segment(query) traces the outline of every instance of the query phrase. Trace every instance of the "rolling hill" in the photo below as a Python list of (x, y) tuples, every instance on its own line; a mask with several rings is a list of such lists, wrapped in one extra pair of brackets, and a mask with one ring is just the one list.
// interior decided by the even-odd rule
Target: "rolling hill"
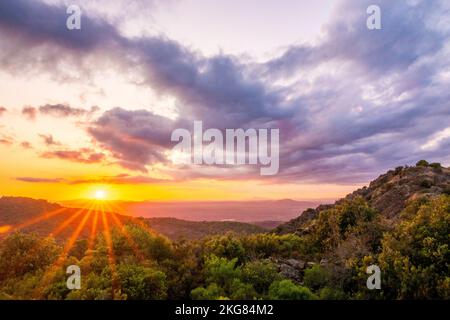
[(331, 205), (320, 205), (314, 209), (310, 208), (306, 210), (299, 216), (286, 223), (280, 225), (273, 231), (279, 234), (296, 233), (300, 233), (304, 232), (304, 227), (313, 220), (317, 218), (320, 212), (331, 209), (347, 201), (360, 197), (364, 199), (368, 204), (385, 218), (386, 223), (393, 224), (397, 223), (400, 217), (399, 214), (405, 208), (409, 202), (421, 198), (429, 198), (441, 194), (450, 192), (450, 168), (443, 167), (438, 164), (419, 163), (415, 166), (398, 167), (381, 175), (367, 186), (357, 190)]
[[(78, 227), (79, 239), (91, 237), (92, 233), (103, 232), (105, 227), (102, 212), (98, 210), (93, 210), (73, 208), (69, 208), (42, 200), (19, 197), (1, 197), (0, 202), (0, 236), (18, 230), (43, 236), (52, 235), (58, 240), (62, 241), (69, 238)], [(172, 218), (136, 218), (112, 212), (105, 212), (105, 217), (110, 227), (118, 227), (127, 223), (143, 223), (153, 230), (173, 240), (184, 238), (189, 240), (230, 232), (242, 235), (265, 232), (267, 228), (245, 223), (224, 221), (205, 222), (201, 221), (188, 221)]]

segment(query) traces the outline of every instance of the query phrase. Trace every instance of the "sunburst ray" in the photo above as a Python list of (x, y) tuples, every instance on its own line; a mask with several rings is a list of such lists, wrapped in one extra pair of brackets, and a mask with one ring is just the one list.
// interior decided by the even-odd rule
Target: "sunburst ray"
[[(92, 205), (87, 211), (77, 227), (66, 242), (63, 249), (61, 253), (53, 264), (49, 269), (44, 275), (39, 286), (36, 289), (34, 295), (38, 299), (42, 297), (42, 293), (45, 288), (49, 285), (56, 275), (57, 271), (61, 268), (67, 258), (69, 253), (79, 236), (88, 220), (91, 214)], [(87, 210), (86, 209), (82, 209), (74, 215), (77, 216)], [(71, 220), (70, 218), (67, 220)]]
[(109, 220), (104, 209), (104, 207), (102, 204), (100, 205), (101, 209), (102, 221), (104, 229), (104, 234), (108, 252), (108, 260), (111, 271), (112, 294), (112, 298), (114, 299), (117, 290), (119, 290), (118, 276), (116, 268), (116, 260), (113, 245), (109, 222)]
[(128, 231), (125, 226), (120, 220), (117, 216), (117, 214), (111, 210), (111, 208), (105, 202), (105, 206), (107, 206), (108, 211), (114, 222), (117, 226), (119, 230), (124, 236), (128, 244), (133, 251), (133, 252), (138, 258), (141, 261), (145, 259), (145, 257), (143, 253)]

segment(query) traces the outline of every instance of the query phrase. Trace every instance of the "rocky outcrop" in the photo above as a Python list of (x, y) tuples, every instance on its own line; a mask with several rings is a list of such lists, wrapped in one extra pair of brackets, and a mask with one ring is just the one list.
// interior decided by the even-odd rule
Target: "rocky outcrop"
[(355, 191), (344, 198), (336, 201), (334, 205), (321, 205), (314, 209), (307, 209), (298, 217), (290, 221), (275, 228), (274, 232), (280, 234), (292, 233), (303, 234), (308, 232), (307, 228), (308, 222), (314, 219), (321, 211), (332, 208), (346, 200), (351, 200), (356, 197), (363, 197), (369, 204), (373, 208), (388, 219), (395, 221), (399, 214), (405, 207), (409, 201), (422, 197), (430, 197), (445, 193), (450, 193), (450, 168), (441, 167), (439, 164), (422, 164), (414, 167), (399, 167), (380, 176), (369, 184), (369, 185)]
[(299, 283), (302, 281), (303, 275), (303, 270), (307, 267), (307, 263), (304, 261), (296, 259), (272, 259), (272, 261), (278, 268), (279, 273), (286, 278), (287, 278)]

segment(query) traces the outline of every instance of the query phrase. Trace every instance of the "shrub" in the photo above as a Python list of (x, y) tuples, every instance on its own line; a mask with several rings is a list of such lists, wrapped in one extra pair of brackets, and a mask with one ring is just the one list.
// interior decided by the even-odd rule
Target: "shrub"
[(383, 296), (388, 299), (445, 299), (448, 295), (448, 264), (450, 253), (448, 242), (450, 219), (450, 196), (440, 196), (429, 200), (414, 211), (406, 214), (406, 219), (396, 226), (392, 233), (386, 234), (383, 240), (383, 248), (378, 257), (378, 264), (383, 272)]
[(442, 167), (443, 166), (439, 163), (431, 163), (429, 166), (436, 169), (441, 169)]
[(266, 294), (271, 284), (272, 283), (277, 280), (281, 280), (276, 267), (273, 263), (268, 260), (255, 260), (257, 261), (250, 262), (245, 265), (242, 270), (242, 277), (243, 281), (247, 283), (251, 283), (257, 292), (262, 294)]
[(199, 287), (191, 291), (191, 298), (194, 300), (215, 300), (220, 299), (218, 298), (222, 296), (222, 290), (215, 283), (211, 283), (207, 288)]
[(236, 268), (237, 258), (230, 260), (222, 257), (218, 257), (213, 254), (206, 259), (205, 263), (205, 267), (206, 279), (208, 283), (214, 283), (218, 284), (222, 288), (229, 289), (234, 279), (240, 278), (241, 274), (240, 269)]
[(444, 194), (449, 195), (450, 195), (450, 186), (446, 186), (443, 191)]
[(290, 280), (283, 280), (279, 281), (275, 281), (270, 287), (269, 291), (269, 295), (270, 299), (281, 300), (313, 300), (317, 298), (308, 288), (296, 285)]
[(402, 172), (402, 170), (405, 168), (403, 166), (399, 166), (398, 168), (397, 166), (394, 172), (395, 175), (397, 175)]
[(32, 234), (15, 233), (3, 240), (0, 244), (0, 282), (9, 278), (21, 277), (29, 273), (34, 273), (52, 264), (58, 256), (61, 249), (56, 243), (53, 238), (49, 238), (41, 239)]
[(165, 299), (167, 294), (166, 277), (163, 272), (151, 268), (134, 265), (120, 265), (118, 268), (118, 273), (121, 283), (122, 292), (126, 294), (128, 300), (150, 300)]
[(426, 188), (431, 188), (433, 186), (433, 182), (430, 180), (426, 179), (424, 180), (420, 183), (420, 185), (421, 187)]
[(346, 295), (343, 291), (337, 289), (326, 287), (322, 289), (321, 288), (319, 295), (320, 299), (323, 300), (344, 300), (348, 297)]
[(425, 160), (421, 160), (417, 162), (416, 165), (416, 166), (421, 167), (428, 167), (429, 165), (429, 163)]
[(306, 270), (305, 269), (304, 278), (304, 284), (309, 288), (316, 290), (323, 287), (328, 284), (329, 281), (331, 276), (330, 272), (324, 268), (319, 265), (315, 265), (310, 268)]

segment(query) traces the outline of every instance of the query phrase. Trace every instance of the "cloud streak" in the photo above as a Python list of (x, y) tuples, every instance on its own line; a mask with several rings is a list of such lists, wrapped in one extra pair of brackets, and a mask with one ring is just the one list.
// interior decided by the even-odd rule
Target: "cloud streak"
[(17, 181), (31, 183), (58, 183), (62, 181), (63, 181), (63, 179), (55, 178), (43, 178), (25, 177), (18, 177), (14, 179)]
[(61, 145), (61, 143), (57, 141), (55, 141), (52, 135), (48, 135), (40, 134), (39, 136), (43, 139), (44, 143), (48, 146), (56, 146)]
[(87, 110), (79, 108), (74, 108), (66, 104), (47, 104), (39, 107), (39, 112), (42, 114), (49, 115), (62, 118), (67, 117), (80, 117), (82, 116), (91, 115), (100, 109), (97, 107), (92, 107), (91, 110)]
[(74, 162), (88, 164), (100, 163), (104, 161), (106, 157), (104, 153), (95, 152), (91, 149), (87, 148), (83, 148), (79, 150), (64, 150), (48, 151), (41, 154), (41, 158), (53, 159), (57, 159)]

